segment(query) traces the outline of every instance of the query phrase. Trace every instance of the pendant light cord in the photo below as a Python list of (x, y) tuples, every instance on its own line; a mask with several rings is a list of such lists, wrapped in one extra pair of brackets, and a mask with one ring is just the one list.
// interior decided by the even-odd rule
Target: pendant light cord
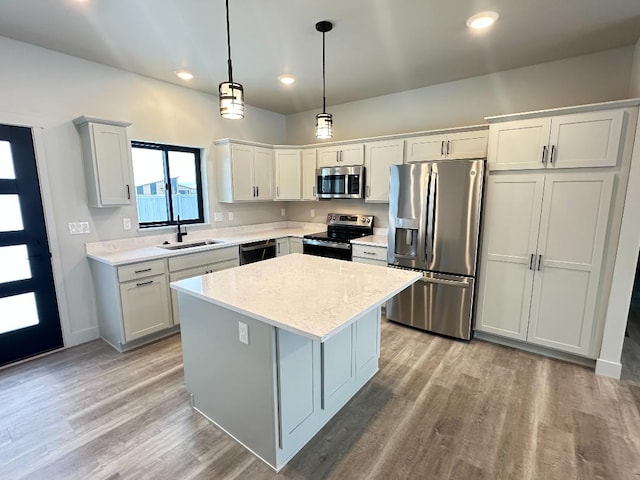
[(227, 35), (228, 57), (228, 71), (229, 83), (233, 83), (232, 70), (231, 52), (230, 39), (230, 32), (229, 9), (229, 0), (226, 0), (226, 21)]
[(322, 41), (323, 45), (322, 50), (322, 66), (323, 86), (323, 113), (326, 113), (326, 97), (325, 76), (325, 33), (323, 30), (322, 35)]

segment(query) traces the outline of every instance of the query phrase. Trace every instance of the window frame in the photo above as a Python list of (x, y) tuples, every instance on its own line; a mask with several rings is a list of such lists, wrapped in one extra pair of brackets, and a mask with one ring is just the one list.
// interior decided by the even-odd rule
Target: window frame
[[(195, 224), (201, 224), (205, 223), (204, 214), (204, 183), (202, 175), (201, 148), (164, 144), (133, 140), (131, 143), (131, 148), (142, 148), (152, 150), (158, 150), (162, 152), (165, 188), (166, 192), (167, 221), (143, 222), (140, 221), (137, 205), (137, 190), (134, 184), (134, 189), (136, 197), (136, 213), (138, 217), (138, 225), (140, 229), (177, 225), (177, 221), (175, 213), (173, 209), (173, 195), (170, 172), (169, 161), (169, 152), (181, 152), (194, 154), (196, 181), (197, 203), (199, 215), (197, 219), (180, 220), (180, 225)], [(132, 156), (132, 168), (133, 166), (133, 154)]]

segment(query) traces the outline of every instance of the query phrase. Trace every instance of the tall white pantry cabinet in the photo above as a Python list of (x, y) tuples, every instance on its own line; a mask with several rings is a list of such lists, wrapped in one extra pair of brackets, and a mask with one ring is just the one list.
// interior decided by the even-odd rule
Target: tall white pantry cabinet
[(622, 204), (628, 177), (632, 144), (637, 118), (637, 107), (629, 108), (622, 101), (604, 104), (490, 118), (488, 165), (489, 177), (486, 186), (476, 322), (476, 331), (567, 353), (595, 359), (599, 351), (613, 265), (611, 253), (617, 245)]

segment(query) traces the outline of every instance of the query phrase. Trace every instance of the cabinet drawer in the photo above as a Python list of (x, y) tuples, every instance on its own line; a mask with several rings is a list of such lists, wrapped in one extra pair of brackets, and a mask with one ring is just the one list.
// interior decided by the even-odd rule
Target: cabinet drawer
[(353, 257), (352, 261), (355, 263), (360, 263), (374, 265), (383, 267), (387, 267), (388, 265), (387, 261), (378, 260), (371, 258), (357, 257)]
[(169, 271), (172, 272), (209, 264), (217, 263), (232, 260), (238, 260), (238, 247), (234, 246), (201, 252), (188, 254), (169, 258)]
[(120, 283), (156, 275), (165, 274), (165, 263), (163, 259), (129, 265), (118, 267), (118, 277)]
[(362, 245), (354, 244), (352, 256), (357, 257), (375, 260), (382, 261), (386, 264), (387, 260), (387, 249), (384, 247), (379, 247)]

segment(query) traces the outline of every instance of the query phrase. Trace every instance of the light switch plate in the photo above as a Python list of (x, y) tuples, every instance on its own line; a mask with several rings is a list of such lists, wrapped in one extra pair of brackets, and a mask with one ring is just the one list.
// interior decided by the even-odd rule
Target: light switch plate
[(222, 213), (220, 212), (215, 212), (214, 215), (214, 221), (217, 222), (221, 222), (223, 219)]
[(228, 212), (228, 220), (232, 221), (234, 219), (234, 215), (232, 211)]
[(310, 215), (312, 218), (315, 217), (315, 210), (313, 209), (310, 210)]
[(285, 208), (281, 208), (280, 212), (281, 216), (285, 216), (286, 215), (286, 211)]
[(68, 228), (69, 234), (74, 235), (91, 233), (90, 232), (89, 222), (68, 222)]
[(90, 233), (89, 223), (87, 222), (81, 222), (80, 225), (80, 233)]
[(249, 343), (248, 330), (248, 325), (242, 322), (238, 322), (239, 336), (239, 340), (240, 342), (248, 345)]
[(123, 218), (123, 228), (125, 231), (131, 229), (131, 219), (129, 218)]

